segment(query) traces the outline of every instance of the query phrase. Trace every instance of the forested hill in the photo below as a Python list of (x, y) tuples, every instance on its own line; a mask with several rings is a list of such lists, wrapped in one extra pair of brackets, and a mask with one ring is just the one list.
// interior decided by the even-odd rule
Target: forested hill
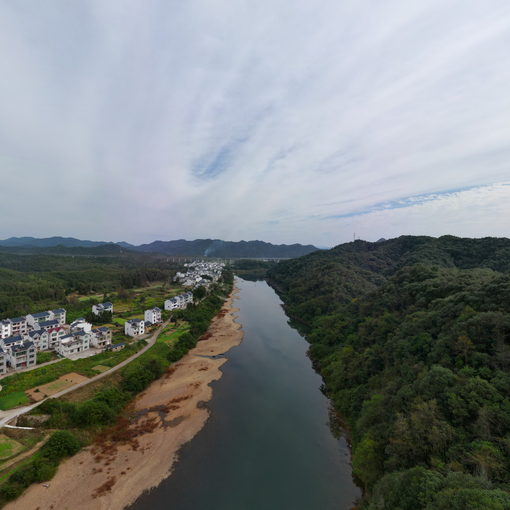
[(286, 258), (299, 257), (317, 250), (316, 246), (299, 244), (285, 245), (286, 244), (276, 245), (261, 241), (244, 241), (234, 242), (215, 239), (198, 239), (191, 241), (184, 240), (162, 241), (155, 241), (151, 243), (135, 247), (127, 245), (124, 246), (138, 251), (151, 252), (157, 252), (171, 255), (194, 256), (204, 256), (222, 258)]
[(154, 241), (148, 244), (136, 245), (124, 242), (115, 243), (109, 242), (101, 242), (60, 237), (39, 238), (27, 237), (13, 237), (0, 241), (0, 248), (11, 252), (40, 253), (78, 254), (80, 249), (101, 251), (105, 253), (125, 250), (149, 253), (158, 253), (173, 256), (227, 258), (248, 258), (253, 259), (262, 258), (277, 259), (299, 257), (319, 249), (312, 245), (290, 244), (292, 245), (281, 244), (277, 245), (262, 241), (243, 241), (235, 242), (216, 239), (198, 239), (191, 241), (186, 240)]
[(269, 280), (279, 291), (291, 315), (308, 325), (311, 357), (322, 374), (333, 403), (351, 426), (353, 441), (353, 468), (366, 490), (362, 508), (412, 510), (428, 509), (479, 510), (510, 509), (510, 239), (462, 239), (449, 236), (440, 238), (405, 237), (377, 243), (357, 241), (295, 260), (280, 262), (269, 271)]
[(501, 272), (510, 272), (510, 238), (496, 238), (472, 239), (447, 236), (436, 238), (421, 236), (404, 236), (394, 239), (373, 243), (360, 240), (340, 245), (330, 250), (321, 250), (300, 258), (279, 263), (269, 274), (269, 281), (285, 295), (287, 304), (292, 310), (294, 314), (304, 320), (310, 319), (319, 314), (330, 312), (353, 298), (357, 298), (382, 286), (397, 272), (403, 268), (418, 264), (433, 265), (440, 267), (461, 269), (486, 268)]

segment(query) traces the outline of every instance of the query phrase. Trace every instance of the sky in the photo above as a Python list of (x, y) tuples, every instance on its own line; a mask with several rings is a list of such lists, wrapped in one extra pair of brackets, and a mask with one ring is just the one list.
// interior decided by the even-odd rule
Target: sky
[(80, 3), (63, 0), (5, 0), (0, 3), (0, 238), (28, 235), (43, 237), (56, 235), (137, 243), (183, 238), (259, 239), (276, 243), (298, 243), (331, 246), (357, 238), (372, 240), (407, 235), (510, 236), (510, 2), (506, 0), (385, 0), (233, 0), (88, 0)]

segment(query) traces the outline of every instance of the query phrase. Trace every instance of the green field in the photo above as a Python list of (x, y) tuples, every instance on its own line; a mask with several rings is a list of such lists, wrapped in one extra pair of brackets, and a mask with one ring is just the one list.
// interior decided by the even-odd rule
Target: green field
[(10, 457), (17, 453), (24, 448), (22, 444), (15, 440), (8, 437), (3, 434), (0, 434), (0, 460), (2, 460)]
[[(28, 404), (30, 401), (23, 391), (15, 391), (10, 393), (0, 396), (0, 410), (5, 410), (13, 408), (21, 405)], [(5, 389), (1, 392), (4, 393)]]
[(176, 328), (173, 326), (167, 326), (161, 333), (158, 337), (157, 342), (162, 343), (170, 344), (174, 342), (181, 336), (185, 333), (189, 331), (189, 325), (181, 325)]

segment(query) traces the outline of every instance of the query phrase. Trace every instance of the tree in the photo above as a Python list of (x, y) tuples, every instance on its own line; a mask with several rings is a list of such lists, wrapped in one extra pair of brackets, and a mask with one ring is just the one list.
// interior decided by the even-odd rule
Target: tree
[(70, 432), (65, 430), (54, 432), (43, 448), (41, 450), (44, 456), (51, 460), (59, 460), (64, 457), (73, 455), (79, 451), (81, 447), (79, 440)]
[(376, 481), (380, 478), (384, 471), (383, 468), (383, 452), (381, 446), (377, 442), (370, 438), (365, 438), (359, 442), (353, 453), (353, 472), (363, 483), (366, 489), (370, 489)]
[(471, 354), (475, 349), (475, 345), (469, 337), (465, 335), (460, 335), (455, 342), (454, 347), (455, 352), (462, 356), (465, 364), (467, 365), (469, 358)]
[(488, 480), (491, 478), (491, 474), (500, 470), (504, 466), (502, 453), (494, 444), (488, 441), (474, 441), (471, 445), (471, 450), (468, 455), (469, 462), (475, 465), (475, 472), (484, 480)]

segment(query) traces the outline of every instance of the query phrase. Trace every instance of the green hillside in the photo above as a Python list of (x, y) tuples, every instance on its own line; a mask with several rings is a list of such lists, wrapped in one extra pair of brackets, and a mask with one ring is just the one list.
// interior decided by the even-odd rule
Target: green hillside
[(431, 509), (510, 509), (510, 239), (462, 239), (449, 236), (437, 239), (424, 237), (404, 237), (378, 243), (358, 241), (275, 265), (269, 272), (269, 280), (279, 291), (291, 316), (301, 321), (307, 329), (311, 356), (323, 376), (331, 399), (350, 427), (353, 441), (353, 469), (366, 489), (362, 508), (412, 510)]

